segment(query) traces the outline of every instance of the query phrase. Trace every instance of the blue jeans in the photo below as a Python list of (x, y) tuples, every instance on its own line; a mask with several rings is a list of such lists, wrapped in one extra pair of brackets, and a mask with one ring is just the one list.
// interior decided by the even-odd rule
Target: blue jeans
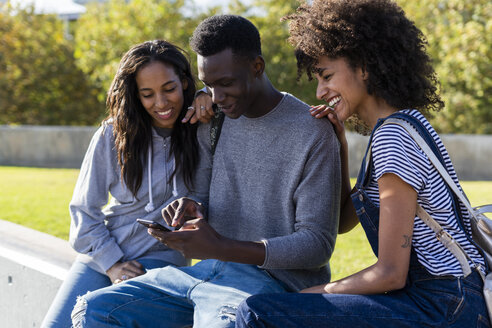
[(390, 328), (417, 327), (448, 327), (452, 328), (475, 327), (489, 327), (488, 317), (482, 294), (482, 280), (476, 271), (466, 278), (444, 277), (433, 277), (424, 270), (412, 270), (407, 288), (385, 294), (371, 295), (319, 294), (276, 294), (252, 296), (241, 304), (237, 312), (236, 328), (249, 327), (253, 328), (266, 327), (337, 327), (341, 328), (378, 327)]
[(164, 268), (151, 270), (144, 275), (113, 286), (95, 291), (80, 298), (72, 314), (73, 327), (185, 327), (193, 325), (193, 327), (234, 327), (237, 306), (245, 299), (251, 295), (259, 293), (276, 293), (285, 292), (285, 288), (265, 271), (260, 269), (256, 266), (215, 260), (204, 260), (191, 267), (177, 267), (169, 266)]
[[(55, 327), (71, 327), (71, 320), (70, 315), (75, 304), (77, 297), (85, 294), (90, 291), (92, 291), (112, 285), (108, 276), (100, 273), (90, 268), (87, 264), (75, 260), (66, 277), (56, 295), (45, 317), (41, 326), (42, 328)], [(137, 259), (146, 269), (152, 269), (169, 265), (169, 263), (164, 261), (153, 259)]]

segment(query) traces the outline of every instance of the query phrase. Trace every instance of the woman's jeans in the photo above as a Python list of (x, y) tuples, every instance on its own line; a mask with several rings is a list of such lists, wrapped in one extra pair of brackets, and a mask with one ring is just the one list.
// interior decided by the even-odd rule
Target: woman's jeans
[(373, 295), (319, 294), (276, 294), (252, 296), (240, 305), (237, 315), (236, 327), (345, 327), (349, 328), (370, 327), (392, 328), (415, 327), (489, 327), (488, 318), (482, 294), (482, 279), (476, 271), (466, 278), (442, 277), (432, 277), (423, 268), (412, 270), (409, 275), (407, 288), (385, 294)]
[[(41, 326), (42, 328), (49, 327), (55, 327), (60, 328), (71, 327), (71, 313), (78, 297), (92, 291), (112, 285), (108, 276), (100, 273), (92, 269), (84, 263), (75, 260), (67, 275), (56, 295)], [(169, 263), (165, 261), (153, 259), (138, 259), (137, 261), (141, 263), (146, 270), (150, 269), (162, 267), (169, 265)]]
[(260, 270), (257, 266), (214, 260), (204, 260), (191, 267), (178, 267), (168, 266), (164, 268), (151, 270), (144, 275), (126, 281), (88, 294), (80, 298), (72, 313), (73, 327), (187, 327), (191, 326), (208, 328), (221, 327), (234, 327), (237, 307), (244, 300), (251, 295), (259, 293), (276, 293), (285, 292), (284, 287), (264, 270)]

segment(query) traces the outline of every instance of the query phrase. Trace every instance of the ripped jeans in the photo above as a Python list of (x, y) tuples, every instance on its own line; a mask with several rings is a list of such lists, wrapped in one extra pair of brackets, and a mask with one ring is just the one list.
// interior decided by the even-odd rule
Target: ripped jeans
[(284, 286), (266, 272), (254, 265), (243, 264), (213, 260), (204, 260), (191, 267), (168, 267), (150, 270), (145, 275), (87, 294), (79, 299), (72, 313), (73, 327), (166, 327), (234, 327), (237, 307), (243, 300), (252, 295), (262, 293), (280, 293), (285, 291)]
[[(71, 321), (70, 315), (75, 304), (78, 296), (86, 294), (88, 291), (92, 291), (112, 285), (111, 281), (107, 275), (98, 272), (92, 269), (85, 263), (76, 260), (73, 264), (56, 295), (41, 325), (41, 328), (46, 328), (71, 327)], [(137, 261), (141, 263), (146, 270), (164, 267), (171, 263), (162, 260), (147, 258), (137, 258)]]

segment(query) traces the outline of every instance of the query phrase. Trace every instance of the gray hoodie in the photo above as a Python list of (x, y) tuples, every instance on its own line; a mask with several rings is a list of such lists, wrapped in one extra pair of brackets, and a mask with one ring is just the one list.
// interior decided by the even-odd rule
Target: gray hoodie
[(168, 181), (174, 167), (174, 158), (169, 152), (171, 137), (163, 138), (152, 129), (153, 152), (146, 155), (151, 158), (151, 176), (148, 175), (149, 169), (147, 163), (143, 170), (142, 183), (135, 198), (121, 178), (111, 123), (106, 123), (96, 131), (86, 153), (70, 204), (71, 224), (69, 241), (75, 250), (82, 254), (77, 258), (97, 271), (104, 273), (117, 262), (143, 258), (161, 259), (176, 265), (185, 265), (190, 264), (179, 252), (169, 249), (147, 233), (147, 228), (136, 222), (137, 218), (158, 221), (165, 224), (161, 216), (161, 210), (172, 201), (180, 197), (186, 196), (190, 193), (183, 181), (181, 171), (177, 172), (175, 180), (170, 183)]

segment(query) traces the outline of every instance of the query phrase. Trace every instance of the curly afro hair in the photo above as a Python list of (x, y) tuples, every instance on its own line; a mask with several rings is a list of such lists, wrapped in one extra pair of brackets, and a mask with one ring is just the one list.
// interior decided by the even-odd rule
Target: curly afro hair
[(345, 58), (353, 68), (359, 67), (368, 73), (367, 89), (368, 93), (384, 99), (388, 104), (398, 109), (414, 108), (429, 116), (429, 110), (439, 110), (445, 105), (438, 93), (439, 83), (426, 50), (427, 42), (422, 32), (405, 15), (404, 11), (396, 4), (389, 0), (314, 0), (311, 5), (304, 1), (294, 14), (286, 16), (282, 20), (289, 20), (290, 42), (296, 49), (298, 79), (305, 71), (311, 80), (319, 56), (326, 56), (333, 59)]
[(193, 51), (204, 57), (210, 56), (218, 53), (226, 49), (230, 48), (235, 55), (241, 56), (252, 59), (261, 55), (261, 42), (259, 33), (256, 27), (250, 21), (243, 17), (235, 15), (216, 15), (208, 18), (201, 22), (194, 31), (190, 41), (190, 45)]

